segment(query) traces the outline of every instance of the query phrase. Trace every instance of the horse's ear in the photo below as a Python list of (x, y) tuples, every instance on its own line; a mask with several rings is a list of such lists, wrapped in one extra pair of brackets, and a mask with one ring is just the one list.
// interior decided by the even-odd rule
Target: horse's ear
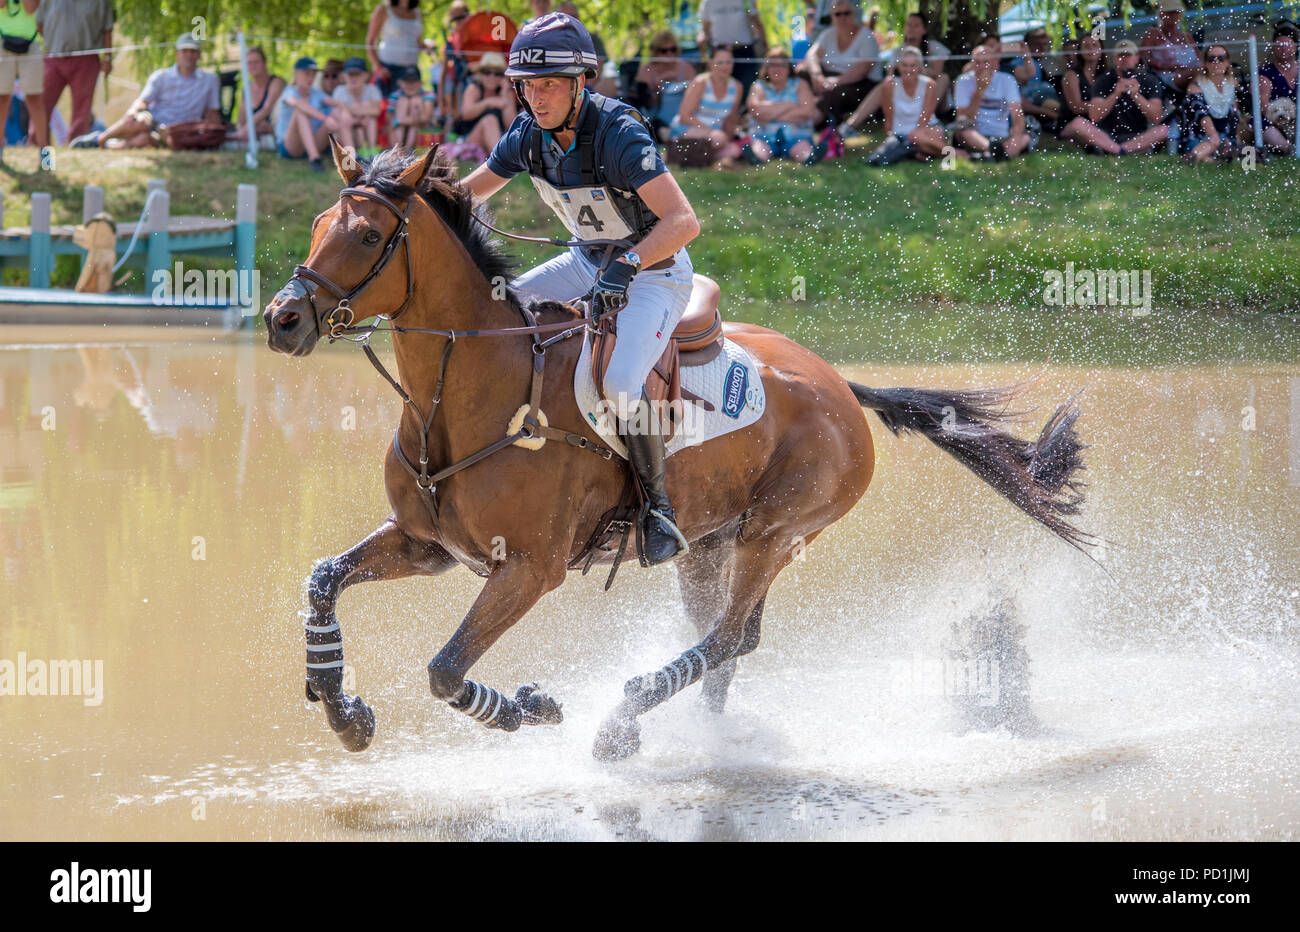
[(438, 149), (436, 144), (431, 146), (423, 157), (411, 163), (402, 173), (399, 178), (400, 182), (412, 188), (417, 188), (429, 171), (435, 160)]
[(362, 174), (361, 166), (353, 153), (340, 145), (332, 133), (329, 137), (333, 157), (336, 167), (345, 185), (352, 186)]

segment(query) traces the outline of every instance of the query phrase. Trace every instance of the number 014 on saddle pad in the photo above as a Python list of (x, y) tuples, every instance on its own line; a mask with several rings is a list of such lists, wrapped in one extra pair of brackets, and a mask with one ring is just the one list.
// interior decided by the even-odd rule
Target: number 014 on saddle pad
[[(754, 424), (765, 411), (765, 391), (756, 365), (744, 347), (724, 337), (717, 316), (717, 286), (708, 279), (696, 274), (691, 303), (674, 333), (674, 346), (656, 366), (680, 384), (681, 404), (673, 403), (673, 426), (664, 429), (667, 455)], [(593, 336), (587, 330), (575, 375), (575, 400), (582, 415), (610, 449), (626, 459), (626, 449), (618, 435), (615, 413), (598, 389), (593, 368)], [(701, 348), (679, 354), (675, 370), (669, 357), (679, 337), (687, 347), (699, 346), (704, 340), (690, 338), (697, 330), (704, 334), (711, 329), (715, 336)], [(661, 409), (660, 424), (664, 424), (669, 414)], [(601, 354), (607, 364), (609, 352)]]

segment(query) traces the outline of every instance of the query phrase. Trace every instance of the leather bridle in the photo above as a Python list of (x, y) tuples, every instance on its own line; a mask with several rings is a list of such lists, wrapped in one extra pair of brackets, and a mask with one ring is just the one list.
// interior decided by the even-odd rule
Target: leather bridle
[[(400, 443), (400, 422), (393, 436), (393, 450), (400, 465), (412, 477), (437, 534), (441, 539), (436, 496), (438, 482), (519, 441), (538, 437), (562, 441), (611, 461), (613, 453), (581, 435), (541, 423), (540, 412), (546, 349), (596, 324), (591, 317), (539, 325), (531, 309), (518, 307), (528, 326), (493, 329), (455, 330), (398, 327), (393, 324), (408, 308), (415, 293), (409, 239), (409, 217), (414, 195), (402, 209), (382, 194), (359, 187), (346, 187), (339, 198), (351, 195), (379, 202), (399, 220), (373, 267), (350, 291), (303, 263), (296, 267), (284, 289), (296, 298), (300, 290), (311, 302), (318, 336), (357, 343), (378, 373), (393, 387), (414, 417), (420, 448), (414, 464)], [(429, 458), (430, 434), (440, 403), (450, 356), (458, 337), (529, 336), (533, 342), (533, 364), (528, 403), (519, 427), (502, 438), (438, 471), (431, 470)], [(394, 333), (422, 333), (447, 337), (440, 359), (435, 387), (426, 413), (384, 366), (369, 344), (370, 335), (385, 330)], [(405, 254), (407, 289), (402, 305), (390, 314), (367, 314), (362, 318), (376, 317), (375, 323), (361, 327), (352, 303), (385, 269), (401, 245)], [(474, 219), (493, 231), (515, 239), (565, 246), (607, 245), (606, 263), (616, 248), (631, 248), (627, 240), (562, 241), (544, 237), (525, 237), (499, 231), (474, 213)], [(317, 288), (324, 288), (338, 300), (334, 306), (323, 311), (316, 301)], [(381, 320), (389, 321), (389, 327), (380, 329)], [(339, 311), (346, 312), (346, 318), (336, 317)], [(604, 312), (612, 317), (618, 310)], [(543, 340), (544, 333), (556, 334)], [(355, 340), (347, 335), (360, 334)]]
[[(299, 284), (311, 303), (318, 335), (337, 339), (356, 323), (356, 313), (351, 304), (383, 271), (401, 246), (404, 251), (407, 284), (405, 299), (397, 310), (388, 314), (374, 315), (394, 322), (409, 306), (414, 293), (413, 272), (409, 241), (409, 219), (411, 200), (401, 209), (388, 198), (377, 192), (357, 187), (347, 187), (340, 193), (340, 200), (349, 195), (371, 199), (382, 205), (398, 219), (397, 226), (386, 242), (377, 261), (359, 283), (348, 291), (326, 276), (304, 264), (298, 264), (289, 280), (290, 285), (296, 280), (305, 280), (308, 284)], [(338, 300), (334, 306), (323, 312), (317, 303), (316, 285), (332, 294)], [(340, 313), (346, 313), (346, 319), (335, 317)]]

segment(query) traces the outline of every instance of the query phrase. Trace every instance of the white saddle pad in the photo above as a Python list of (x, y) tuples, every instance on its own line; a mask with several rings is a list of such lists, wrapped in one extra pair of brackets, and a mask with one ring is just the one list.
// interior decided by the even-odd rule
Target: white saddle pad
[[(756, 366), (747, 351), (738, 344), (724, 337), (722, 351), (706, 365), (680, 368), (682, 389), (708, 400), (713, 410), (684, 399), (683, 418), (675, 434), (666, 444), (667, 455), (748, 426), (758, 420), (765, 409), (765, 391)], [(613, 409), (597, 392), (591, 372), (591, 334), (584, 333), (583, 349), (575, 373), (575, 398), (580, 412), (610, 449), (626, 459), (626, 450), (618, 435)]]

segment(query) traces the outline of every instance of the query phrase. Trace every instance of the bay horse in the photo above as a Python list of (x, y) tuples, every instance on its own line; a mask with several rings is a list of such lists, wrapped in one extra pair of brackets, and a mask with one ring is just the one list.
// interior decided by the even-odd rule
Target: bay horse
[[(403, 398), (403, 410), (383, 467), (391, 514), (360, 544), (314, 565), (307, 584), (307, 697), (322, 704), (330, 725), (349, 751), (365, 750), (375, 734), (375, 714), (360, 698), (343, 692), (343, 650), (335, 603), (355, 583), (443, 573), (460, 563), (484, 578), (483, 588), (454, 634), (426, 667), (432, 695), (493, 729), (560, 723), (561, 705), (532, 683), (513, 696), (465, 678), (474, 665), (544, 594), (560, 586), (597, 527), (624, 495), (627, 464), (611, 454), (576, 408), (573, 385), (582, 340), (565, 338), (585, 325), (572, 306), (548, 302), (525, 306), (507, 286), (514, 266), (476, 216), (472, 200), (447, 157), (388, 149), (364, 167), (334, 146), (335, 163), (346, 186), (337, 202), (314, 219), (308, 258), (263, 312), (272, 351), (306, 357), (320, 341), (353, 335)], [(826, 361), (779, 333), (758, 326), (728, 323), (724, 331), (756, 360), (767, 395), (766, 411), (754, 424), (669, 456), (666, 476), (690, 550), (675, 561), (683, 602), (702, 639), (655, 673), (628, 680), (623, 698), (598, 731), (593, 754), (603, 760), (624, 758), (640, 748), (638, 717), (700, 679), (708, 706), (721, 712), (736, 659), (759, 645), (765, 596), (774, 579), (796, 554), (860, 501), (874, 473), (874, 439), (862, 409), (873, 409), (893, 433), (918, 432), (954, 456), (1025, 513), (1080, 550), (1090, 539), (1068, 521), (1082, 505), (1081, 454), (1073, 398), (1058, 407), (1035, 443), (1017, 438), (1003, 428), (1008, 404), (1024, 387), (966, 391), (870, 388), (847, 381)], [(390, 376), (364, 341), (382, 320), (390, 322), (397, 375)], [(550, 412), (549, 428), (533, 417), (517, 429), (507, 427), (533, 394), (531, 410)], [(540, 434), (552, 440), (533, 450), (514, 442)], [(613, 552), (600, 550), (594, 559), (609, 562)]]

